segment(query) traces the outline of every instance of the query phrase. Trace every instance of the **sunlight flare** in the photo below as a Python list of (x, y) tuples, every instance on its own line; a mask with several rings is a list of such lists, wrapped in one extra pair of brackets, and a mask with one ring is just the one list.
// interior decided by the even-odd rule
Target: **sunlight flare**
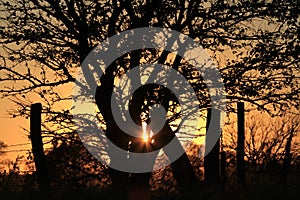
[(148, 139), (149, 137), (147, 133), (147, 123), (143, 121), (142, 123), (143, 133), (143, 138), (144, 142), (148, 142)]

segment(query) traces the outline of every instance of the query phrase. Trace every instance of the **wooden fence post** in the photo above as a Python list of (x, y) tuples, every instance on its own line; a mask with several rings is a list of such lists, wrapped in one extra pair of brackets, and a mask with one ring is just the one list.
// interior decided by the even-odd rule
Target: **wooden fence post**
[[(206, 156), (205, 155), (204, 162), (204, 167), (205, 181), (209, 184), (216, 184), (220, 183), (220, 166), (219, 162), (220, 144), (220, 139), (217, 139), (217, 141), (214, 145), (214, 146)], [(207, 112), (206, 133), (206, 146), (205, 151), (207, 152), (208, 151), (207, 146), (210, 146), (212, 141), (215, 141), (215, 137), (219, 136), (221, 136), (216, 134), (220, 134), (220, 111), (212, 108), (208, 108)], [(216, 119), (211, 119), (212, 112), (216, 113), (215, 118)], [(218, 122), (213, 124), (212, 124), (211, 121), (216, 122)]]
[(30, 121), (30, 135), (32, 146), (32, 151), (34, 156), (34, 160), (36, 169), (37, 176), (39, 188), (41, 192), (47, 191), (49, 188), (49, 180), (48, 171), (47, 167), (46, 160), (44, 153), (42, 138), (41, 133), (41, 113), (42, 107), (41, 103), (31, 104)]
[(245, 179), (244, 159), (245, 151), (244, 152), (245, 138), (245, 130), (244, 125), (245, 127), (244, 108), (244, 102), (238, 102), (237, 107), (238, 113), (238, 129), (237, 148), (237, 171), (238, 181), (242, 184), (246, 183), (245, 182), (244, 177)]

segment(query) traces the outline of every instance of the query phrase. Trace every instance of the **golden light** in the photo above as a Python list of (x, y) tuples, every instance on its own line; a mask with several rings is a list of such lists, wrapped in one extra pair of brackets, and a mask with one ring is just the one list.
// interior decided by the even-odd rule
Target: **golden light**
[(143, 134), (142, 137), (144, 142), (146, 143), (150, 142), (152, 144), (156, 141), (153, 139), (152, 138), (154, 134), (152, 130), (148, 131), (147, 128), (147, 123), (144, 121), (142, 121), (142, 131), (143, 129), (142, 134)]
[(142, 124), (143, 134), (142, 132), (143, 136), (142, 134), (144, 142), (148, 142), (148, 139), (149, 137), (147, 133), (147, 123), (143, 121)]
[(148, 142), (148, 137), (146, 136), (144, 137), (143, 138), (144, 142)]

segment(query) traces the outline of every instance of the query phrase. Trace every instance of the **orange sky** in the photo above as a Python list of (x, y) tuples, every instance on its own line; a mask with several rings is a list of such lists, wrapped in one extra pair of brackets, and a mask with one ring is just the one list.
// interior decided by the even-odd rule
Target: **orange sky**
[[(18, 118), (13, 118), (6, 112), (10, 109), (14, 107), (13, 103), (8, 100), (9, 99), (1, 99), (0, 104), (0, 141), (2, 141), (8, 145), (20, 144), (29, 143), (29, 140), (25, 132), (21, 127), (29, 127), (29, 122), (30, 121), (20, 117)], [(15, 159), (18, 155), (23, 155), (27, 152), (10, 152), (3, 156), (5, 158)], [(29, 149), (32, 147), (29, 145), (24, 145), (22, 146), (10, 147), (6, 149), (5, 150), (9, 151), (19, 149)]]
[[(0, 126), (1, 124), (0, 133), (0, 141), (4, 141), (7, 145), (21, 144), (28, 143), (30, 142), (26, 134), (28, 134), (20, 127), (22, 126), (28, 128), (29, 126), (29, 119), (25, 119), (20, 117), (16, 118), (12, 118), (9, 114), (8, 116), (7, 110), (8, 110), (14, 107), (13, 103), (11, 102), (7, 99), (1, 99), (0, 102)], [(8, 158), (13, 159), (18, 155), (23, 155), (27, 152), (10, 152), (5, 155), (4, 158)], [(29, 145), (20, 146), (14, 147), (10, 147), (5, 150), (9, 151), (19, 149), (31, 149), (30, 143)], [(224, 57), (222, 58), (218, 57), (221, 61), (223, 63), (225, 57), (229, 57), (233, 55), (230, 55), (226, 54), (226, 50), (223, 55)], [(61, 90), (65, 93), (67, 91)], [(254, 24), (257, 26), (258, 28), (258, 24)], [(0, 85), (1, 89), (3, 85)]]

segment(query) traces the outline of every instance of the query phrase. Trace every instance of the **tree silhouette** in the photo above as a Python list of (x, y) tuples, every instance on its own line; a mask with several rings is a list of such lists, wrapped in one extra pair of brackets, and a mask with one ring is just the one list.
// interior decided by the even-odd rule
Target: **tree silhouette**
[[(296, 140), (299, 130), (299, 114), (284, 113), (284, 116), (271, 118), (265, 113), (261, 113), (257, 111), (247, 114), (246, 116), (245, 133), (245, 149), (246, 171), (249, 172), (254, 172), (254, 177), (257, 173), (262, 177), (262, 173), (271, 172), (274, 180), (280, 181), (284, 181), (291, 165), (297, 158), (297, 154), (298, 150)], [(225, 140), (224, 147), (228, 155), (235, 152), (237, 145), (236, 127), (232, 124), (228, 124), (224, 130), (224, 142)], [(233, 157), (232, 162), (235, 162)], [(264, 179), (263, 177), (259, 179)]]
[[(160, 1), (149, 0), (145, 1), (127, 1), (123, 0), (99, 1), (67, 0), (62, 1), (42, 0), (18, 0), (0, 2), (1, 16), (0, 42), (1, 48), (1, 86), (0, 90), (2, 97), (9, 97), (17, 104), (17, 109), (13, 112), (13, 116), (28, 117), (31, 99), (40, 99), (43, 103), (45, 115), (44, 134), (55, 144), (63, 141), (78, 140), (70, 111), (60, 106), (71, 99), (70, 92), (63, 92), (74, 83), (76, 71), (89, 53), (95, 46), (109, 37), (126, 30), (141, 27), (155, 26), (169, 28), (183, 33), (191, 37), (211, 53), (216, 60), (226, 88), (229, 111), (235, 111), (234, 102), (243, 101), (251, 103), (259, 109), (267, 111), (272, 115), (279, 115), (292, 106), (299, 108), (299, 54), (299, 22), (298, 17), (299, 5), (298, 1), (258, 1), (242, 0), (235, 3), (221, 0), (204, 1), (200, 0)], [(168, 60), (171, 52), (156, 50), (141, 50), (131, 52), (121, 57), (114, 62), (100, 79), (101, 84), (96, 91), (101, 98), (96, 100), (101, 114), (101, 121), (105, 123), (107, 135), (118, 135), (123, 132), (116, 127), (112, 118), (110, 107), (110, 95), (113, 91), (114, 80), (142, 62), (167, 64), (181, 73), (189, 80), (198, 97), (200, 109), (210, 107), (210, 99), (204, 82), (199, 74), (195, 73), (191, 65), (179, 56), (175, 56), (172, 61)], [(169, 111), (174, 110), (179, 103), (162, 87), (150, 88), (148, 92), (159, 91), (160, 95), (155, 100), (140, 93), (150, 104), (159, 102)], [(140, 114), (142, 102), (138, 100), (131, 108), (132, 119), (137, 119)], [(178, 164), (178, 172), (180, 167), (189, 165), (188, 158), (184, 155), (174, 165)], [(170, 124), (166, 124), (164, 132), (174, 136)], [(169, 119), (173, 120), (180, 118), (180, 114), (173, 112)], [(120, 146), (124, 148), (127, 144), (127, 140), (122, 140), (120, 135)], [(121, 181), (123, 175), (118, 174), (114, 182)]]

